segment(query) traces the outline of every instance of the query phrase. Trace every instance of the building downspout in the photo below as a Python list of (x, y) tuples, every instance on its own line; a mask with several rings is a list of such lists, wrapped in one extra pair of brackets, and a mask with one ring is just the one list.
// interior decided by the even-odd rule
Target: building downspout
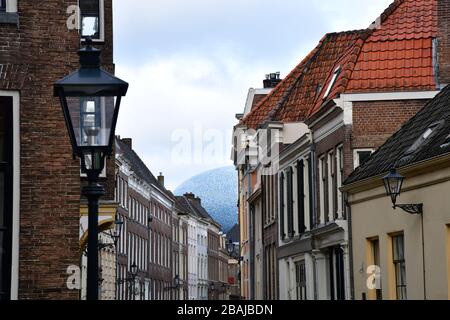
[(425, 248), (424, 243), (425, 245), (424, 228), (424, 223), (423, 214), (422, 212), (421, 216), (422, 242), (422, 250), (423, 276), (423, 287), (424, 293), (423, 291), (424, 296), (424, 300), (427, 300), (426, 280), (426, 271), (425, 252)]
[[(254, 300), (254, 262), (253, 260), (254, 248), (253, 223), (253, 212), (251, 204), (247, 202), (248, 210), (248, 217), (249, 217), (248, 221), (249, 227), (248, 225), (249, 233), (249, 257), (250, 261), (249, 265), (250, 269), (249, 276), (250, 276), (248, 290), (249, 288), (249, 296), (250, 300)], [(248, 197), (251, 195), (252, 189), (251, 183), (250, 162), (247, 165), (247, 171), (248, 191)]]
[(350, 283), (350, 300), (355, 300), (354, 283), (354, 277), (353, 256), (353, 250), (352, 229), (352, 222), (351, 207), (348, 201), (348, 194), (346, 191), (343, 195), (344, 197), (345, 205), (347, 212), (348, 229), (349, 251), (349, 257), (350, 263), (349, 261)]

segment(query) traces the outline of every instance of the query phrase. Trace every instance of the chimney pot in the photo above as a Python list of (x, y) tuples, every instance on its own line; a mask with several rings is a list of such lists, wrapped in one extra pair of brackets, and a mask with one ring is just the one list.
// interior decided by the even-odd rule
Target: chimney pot
[(158, 177), (158, 181), (161, 185), (162, 186), (164, 187), (165, 179), (163, 174), (162, 173), (161, 171)]
[(124, 138), (120, 140), (125, 144), (128, 145), (131, 150), (132, 148), (132, 138)]
[(266, 78), (263, 82), (264, 89), (265, 88), (274, 88), (282, 81), (280, 78), (280, 72), (278, 72), (274, 73), (266, 74)]

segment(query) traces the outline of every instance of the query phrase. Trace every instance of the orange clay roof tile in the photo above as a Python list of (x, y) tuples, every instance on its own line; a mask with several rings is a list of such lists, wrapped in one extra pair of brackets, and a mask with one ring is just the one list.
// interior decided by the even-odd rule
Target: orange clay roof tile
[[(256, 128), (267, 121), (295, 122), (302, 121), (313, 115), (328, 101), (337, 97), (342, 93), (353, 93), (420, 90), (433, 90), (436, 86), (433, 68), (433, 40), (437, 32), (437, 0), (395, 0), (381, 15), (381, 24), (365, 30), (326, 34), (314, 50), (268, 95), (240, 122), (248, 127)], [(334, 72), (339, 65), (341, 69), (328, 96), (324, 100), (324, 95), (333, 77)]]

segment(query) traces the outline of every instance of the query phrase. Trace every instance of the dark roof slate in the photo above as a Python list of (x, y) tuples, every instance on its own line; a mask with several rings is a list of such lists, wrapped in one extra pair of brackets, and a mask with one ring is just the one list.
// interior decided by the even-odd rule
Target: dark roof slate
[[(447, 86), (433, 99), (426, 104), (418, 113), (402, 126), (402, 128), (387, 140), (369, 159), (366, 163), (355, 170), (346, 180), (344, 184), (349, 184), (388, 172), (392, 166), (399, 168), (449, 153), (450, 149), (450, 86)], [(427, 130), (430, 126), (439, 123), (439, 125), (431, 136), (411, 154), (405, 155), (411, 147)]]

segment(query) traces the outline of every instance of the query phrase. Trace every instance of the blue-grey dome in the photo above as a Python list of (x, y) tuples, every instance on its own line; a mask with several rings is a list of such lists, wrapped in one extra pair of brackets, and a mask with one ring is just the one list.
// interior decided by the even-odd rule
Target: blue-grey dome
[(181, 184), (175, 191), (175, 195), (181, 195), (190, 192), (201, 198), (202, 205), (215, 220), (222, 225), (222, 231), (227, 231), (233, 227), (237, 222), (237, 176), (234, 167), (224, 167), (217, 169), (211, 170), (200, 174), (193, 177)]

